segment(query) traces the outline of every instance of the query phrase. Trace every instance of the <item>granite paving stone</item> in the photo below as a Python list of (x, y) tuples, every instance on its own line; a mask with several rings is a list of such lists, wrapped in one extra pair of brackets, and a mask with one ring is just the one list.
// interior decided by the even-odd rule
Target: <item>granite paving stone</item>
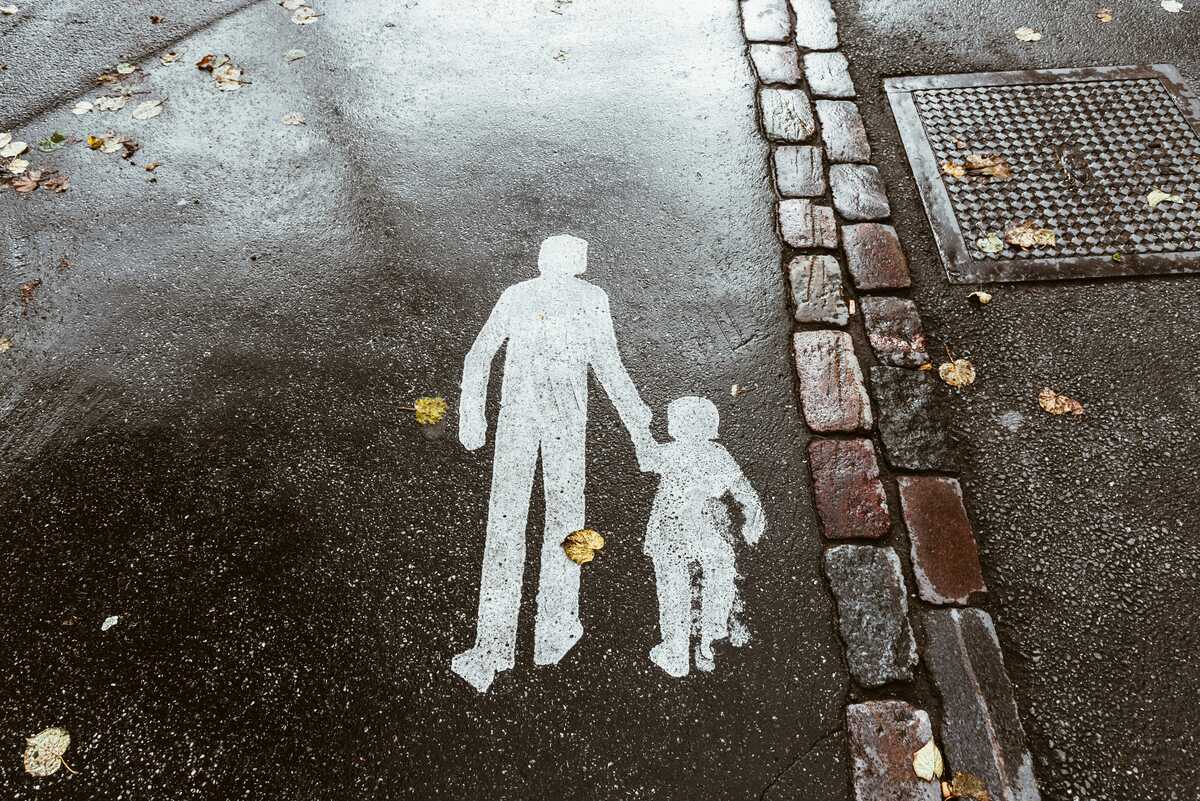
[(891, 524), (885, 490), (881, 480), (874, 447), (870, 439), (814, 439), (809, 442), (808, 453), (816, 507), (823, 535), (829, 539), (878, 539), (889, 535)]
[(879, 409), (879, 429), (887, 462), (898, 469), (943, 471), (957, 470), (957, 460), (948, 429), (943, 390), (929, 372), (874, 365), (870, 371), (872, 390)]
[(802, 76), (797, 49), (792, 44), (778, 44), (756, 43), (750, 45), (750, 55), (760, 82), (769, 83), (795, 84), (799, 82)]
[(783, 197), (816, 197), (824, 194), (826, 187), (823, 165), (824, 161), (820, 147), (804, 145), (778, 145), (773, 151), (777, 189)]
[(1041, 801), (1010, 679), (1005, 668), (999, 641), (991, 617), (979, 608), (931, 610), (925, 616), (926, 646), (924, 656), (935, 686), (942, 700), (941, 744), (954, 770), (969, 772), (982, 779), (993, 801)]
[(768, 138), (775, 141), (790, 142), (802, 142), (810, 138), (815, 130), (815, 120), (812, 106), (805, 92), (799, 89), (764, 87), (759, 89), (759, 101), (762, 112), (764, 129)]
[(838, 232), (833, 210), (826, 206), (818, 205), (804, 199), (785, 199), (778, 203), (778, 216), (782, 237), (789, 245), (799, 248), (812, 248), (835, 249), (838, 243)]
[(878, 360), (887, 365), (914, 368), (929, 362), (927, 338), (915, 303), (911, 299), (887, 296), (862, 296), (859, 301), (869, 341)]
[(905, 476), (897, 478), (904, 520), (909, 533), (913, 571), (921, 599), (933, 604), (967, 604), (971, 594), (986, 591), (976, 542), (964, 506), (961, 486), (956, 479), (932, 476)]
[(831, 162), (870, 162), (871, 152), (864, 125), (856, 104), (852, 101), (838, 100), (816, 100), (816, 110), (821, 126), (821, 136), (824, 143), (827, 156)]
[(829, 171), (829, 180), (833, 196), (834, 206), (843, 217), (851, 221), (883, 219), (890, 215), (890, 209), (883, 180), (877, 168), (872, 165), (856, 164), (832, 164)]
[(848, 320), (848, 308), (844, 296), (840, 263), (833, 257), (826, 254), (794, 257), (787, 267), (795, 310), (794, 315), (797, 322), (822, 323), (845, 325)]
[(917, 657), (916, 644), (907, 617), (907, 594), (899, 558), (891, 548), (871, 545), (839, 545), (825, 551), (825, 570), (837, 602), (839, 626), (851, 675), (865, 687), (881, 686), (890, 682), (910, 680)]
[(861, 290), (906, 288), (910, 285), (910, 279), (907, 259), (896, 232), (892, 226), (878, 223), (860, 223), (842, 227), (842, 235), (848, 270), (856, 287)]
[(873, 423), (872, 409), (850, 335), (843, 331), (800, 331), (794, 334), (795, 363), (800, 385), (801, 402), (806, 423), (812, 430), (820, 432), (869, 430)]
[(804, 76), (813, 94), (819, 97), (848, 98), (854, 97), (856, 93), (849, 71), (849, 65), (846, 56), (840, 52), (810, 52), (804, 56)]
[(791, 32), (791, 24), (786, 0), (742, 0), (742, 12), (743, 30), (747, 40), (754, 42), (783, 42), (788, 40)]
[(928, 714), (903, 701), (887, 700), (852, 704), (847, 707), (847, 732), (852, 763), (852, 778), (856, 801), (943, 801), (938, 782), (922, 780), (914, 773), (912, 755), (933, 739), (931, 723)]
[(836, 18), (830, 0), (791, 0), (791, 4), (796, 16), (796, 32), (795, 39), (798, 45), (811, 50), (836, 50), (839, 44)]

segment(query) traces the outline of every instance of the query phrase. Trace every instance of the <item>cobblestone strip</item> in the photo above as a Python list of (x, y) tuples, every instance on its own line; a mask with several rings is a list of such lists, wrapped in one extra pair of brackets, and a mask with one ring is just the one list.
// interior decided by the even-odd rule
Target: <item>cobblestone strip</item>
[[(858, 95), (839, 45), (836, 17), (830, 0), (739, 0), (743, 30), (758, 83), (756, 100), (777, 198), (777, 222), (796, 329), (793, 338), (798, 391), (805, 424), (814, 432), (808, 451), (815, 503), (825, 544), (824, 569), (837, 604), (837, 619), (854, 688), (845, 714), (857, 801), (884, 799), (936, 801), (942, 796), (936, 783), (919, 780), (913, 772), (912, 754), (934, 736), (929, 713), (917, 707), (920, 679), (931, 681), (941, 699), (939, 738), (952, 770), (968, 771), (981, 778), (997, 801), (1040, 801), (1030, 759), (992, 621), (985, 611), (967, 606), (986, 592), (976, 544), (955, 472), (957, 465), (946, 422), (943, 387), (930, 373), (926, 336), (916, 304), (906, 296), (910, 281), (905, 251), (890, 221), (891, 209), (855, 99)], [(924, 675), (917, 668), (919, 656), (909, 608), (925, 633)], [(907, 552), (912, 579), (909, 583), (898, 548)]]

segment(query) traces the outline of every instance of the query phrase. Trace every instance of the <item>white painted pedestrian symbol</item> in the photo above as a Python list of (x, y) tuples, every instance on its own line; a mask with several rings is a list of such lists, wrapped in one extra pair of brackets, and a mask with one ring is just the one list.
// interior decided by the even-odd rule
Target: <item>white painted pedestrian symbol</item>
[(653, 444), (649, 431), (651, 411), (642, 401), (621, 360), (605, 291), (576, 277), (587, 269), (587, 241), (562, 234), (544, 240), (539, 255), (540, 276), (505, 289), (465, 360), (460, 407), (460, 441), (471, 451), (483, 446), (487, 429), (485, 406), (491, 363), (502, 344), (506, 347), (474, 647), (453, 658), (452, 669), (481, 692), (487, 691), (496, 673), (513, 667), (523, 576), (526, 526), (534, 476), (540, 452), (545, 494), (545, 524), (541, 551), (533, 659), (538, 666), (556, 664), (584, 634), (579, 616), (579, 566), (567, 558), (560, 545), (569, 533), (584, 528), (585, 441), (590, 367), (616, 408), (641, 457)]
[[(701, 397), (683, 397), (672, 402), (667, 409), (670, 442), (653, 447), (645, 459), (647, 468), (661, 476), (648, 523), (644, 551), (653, 560), (659, 603), (660, 643), (650, 651), (650, 658), (670, 676), (681, 677), (689, 673), (691, 635), (694, 627), (699, 634), (694, 656), (697, 669), (711, 671), (714, 667), (713, 643), (731, 636), (730, 623), (736, 600), (736, 570), (732, 536), (732, 522), (723, 498), (729, 493), (741, 506), (744, 522), (742, 534), (747, 543), (754, 546), (764, 533), (765, 523), (759, 497), (727, 450), (716, 441), (720, 417), (714, 404)], [(692, 596), (699, 595), (700, 605), (697, 624), (693, 626)], [(733, 645), (744, 645), (745, 637), (732, 637)], [(693, 572), (698, 586), (693, 588)]]

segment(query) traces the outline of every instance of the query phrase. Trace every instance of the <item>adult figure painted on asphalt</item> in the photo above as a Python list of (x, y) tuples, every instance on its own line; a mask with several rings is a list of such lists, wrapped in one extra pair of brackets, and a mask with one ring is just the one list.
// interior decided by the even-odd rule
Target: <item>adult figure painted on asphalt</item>
[(541, 552), (535, 630), (534, 660), (537, 665), (555, 665), (583, 635), (579, 614), (580, 567), (567, 558), (560, 544), (568, 534), (585, 527), (585, 448), (589, 368), (593, 371), (631, 435), (641, 460), (652, 440), (648, 429), (652, 411), (643, 403), (622, 362), (605, 291), (579, 278), (587, 266), (587, 241), (562, 234), (542, 241), (538, 264), (541, 275), (505, 289), (465, 359), (460, 406), (459, 437), (466, 449), (475, 450), (484, 445), (487, 428), (485, 408), (491, 363), (502, 344), (506, 348), (474, 647), (453, 658), (452, 670), (484, 693), (497, 673), (513, 667), (525, 555), (525, 533), (534, 477), (540, 453), (545, 495), (545, 524)]

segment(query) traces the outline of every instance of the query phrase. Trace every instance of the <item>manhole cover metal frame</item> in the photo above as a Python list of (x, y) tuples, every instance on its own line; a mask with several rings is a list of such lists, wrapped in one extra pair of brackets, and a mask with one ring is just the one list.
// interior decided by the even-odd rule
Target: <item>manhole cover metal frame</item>
[(947, 191), (941, 169), (930, 144), (912, 94), (922, 90), (1049, 84), (1075, 82), (1154, 79), (1160, 82), (1196, 135), (1200, 137), (1200, 101), (1190, 95), (1178, 70), (1171, 64), (1078, 68), (889, 78), (883, 82), (930, 225), (951, 283), (962, 284), (1005, 281), (1050, 280), (1155, 274), (1200, 273), (1200, 251), (1161, 253), (1122, 253), (1121, 261), (1095, 256), (993, 260), (975, 260), (971, 255)]

